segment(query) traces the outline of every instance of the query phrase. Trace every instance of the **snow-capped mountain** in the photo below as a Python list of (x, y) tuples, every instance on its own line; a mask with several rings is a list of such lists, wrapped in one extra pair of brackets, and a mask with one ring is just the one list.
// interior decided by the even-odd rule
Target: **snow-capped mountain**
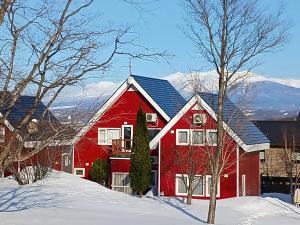
[[(251, 86), (249, 93), (247, 93), (246, 98), (248, 101), (245, 113), (247, 115), (252, 119), (290, 118), (295, 117), (300, 110), (300, 80), (290, 79), (284, 79), (268, 77), (263, 75), (258, 75), (253, 73), (247, 74), (247, 79), (240, 78), (246, 73), (242, 72), (237, 74), (236, 80), (240, 81), (242, 80), (247, 89)], [(62, 100), (54, 105), (52, 109), (54, 112), (58, 112), (63, 115), (65, 111), (70, 111), (72, 107), (79, 104), (83, 110), (87, 108), (90, 112), (91, 104), (95, 110), (96, 109), (95, 105), (99, 105), (113, 93), (120, 84), (119, 82), (101, 81), (102, 82), (89, 84), (84, 88), (71, 89), (63, 96)], [(188, 97), (191, 93), (191, 85), (188, 84), (197, 82), (201, 84), (202, 90), (200, 91), (215, 91), (217, 88), (217, 82), (218, 76), (215, 71), (210, 71), (206, 72), (192, 73), (187, 74), (179, 72), (162, 77), (160, 78), (169, 80), (178, 90), (181, 94)], [(231, 94), (233, 101), (239, 101), (239, 95), (241, 90), (240, 90)]]

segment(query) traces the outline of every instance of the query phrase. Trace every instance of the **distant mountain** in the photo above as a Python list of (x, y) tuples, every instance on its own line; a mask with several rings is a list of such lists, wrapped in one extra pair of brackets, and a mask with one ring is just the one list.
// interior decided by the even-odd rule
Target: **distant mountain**
[[(242, 109), (247, 116), (251, 119), (257, 120), (276, 119), (288, 119), (296, 117), (296, 116), (300, 110), (300, 80), (269, 78), (264, 76), (251, 73), (245, 82), (246, 86), (251, 86), (251, 91), (246, 95), (247, 107), (242, 107)], [(88, 85), (88, 92), (80, 93), (80, 90), (75, 90), (71, 91), (70, 97), (54, 104), (52, 110), (56, 115), (64, 120), (72, 113), (76, 110), (86, 118), (81, 120), (84, 122), (95, 113), (95, 112), (103, 103), (116, 89), (120, 83), (117, 83), (101, 81), (101, 82)], [(188, 98), (191, 94), (189, 85), (189, 81), (193, 79), (203, 85), (204, 89), (211, 91), (216, 91), (218, 75), (213, 71), (189, 74), (179, 73), (175, 73), (161, 78), (170, 81), (182, 95)], [(235, 102), (239, 101), (242, 90), (240, 90), (231, 94), (231, 98)], [(76, 93), (75, 97), (72, 93)], [(243, 73), (238, 74), (242, 75)]]

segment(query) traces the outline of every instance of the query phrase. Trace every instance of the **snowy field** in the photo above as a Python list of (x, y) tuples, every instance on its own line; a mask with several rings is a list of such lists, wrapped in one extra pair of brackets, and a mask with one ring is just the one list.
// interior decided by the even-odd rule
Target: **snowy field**
[[(3, 225), (51, 225), (117, 225), (160, 225), (164, 224), (173, 225), (200, 224), (205, 223), (208, 203), (208, 201), (200, 200), (194, 200), (193, 205), (189, 206), (182, 204), (180, 199), (172, 198), (167, 198), (149, 197), (141, 199), (124, 194), (112, 191), (96, 184), (68, 174), (62, 173), (54, 173), (46, 181), (26, 186), (18, 186), (13, 180), (7, 179), (0, 179), (0, 224)], [(252, 224), (271, 225), (277, 224), (284, 225), (300, 225), (300, 210), (292, 205), (273, 197), (268, 197), (245, 197), (222, 200), (218, 201), (217, 215), (216, 224), (235, 224), (248, 225)], [(283, 198), (286, 196), (282, 195), (276, 197)]]

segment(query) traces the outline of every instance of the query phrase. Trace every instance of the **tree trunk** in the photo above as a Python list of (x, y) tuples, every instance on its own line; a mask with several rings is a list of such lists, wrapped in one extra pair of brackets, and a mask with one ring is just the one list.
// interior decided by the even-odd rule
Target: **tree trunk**
[(212, 224), (216, 223), (215, 222), (216, 204), (217, 191), (218, 179), (218, 175), (216, 174), (214, 175), (212, 175), (210, 187), (210, 194), (209, 209), (208, 214), (207, 223)]
[(142, 198), (143, 196), (143, 192), (141, 191), (139, 191), (139, 197)]
[(186, 205), (187, 203), (187, 205), (191, 205), (192, 203), (192, 188), (191, 183), (188, 188), (187, 199)]

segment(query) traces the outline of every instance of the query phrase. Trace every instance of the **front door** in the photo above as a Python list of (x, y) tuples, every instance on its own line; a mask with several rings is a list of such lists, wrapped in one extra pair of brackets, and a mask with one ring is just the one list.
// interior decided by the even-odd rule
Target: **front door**
[(122, 128), (122, 132), (123, 146), (124, 150), (131, 150), (132, 145), (133, 131), (133, 126), (131, 125), (123, 125)]

